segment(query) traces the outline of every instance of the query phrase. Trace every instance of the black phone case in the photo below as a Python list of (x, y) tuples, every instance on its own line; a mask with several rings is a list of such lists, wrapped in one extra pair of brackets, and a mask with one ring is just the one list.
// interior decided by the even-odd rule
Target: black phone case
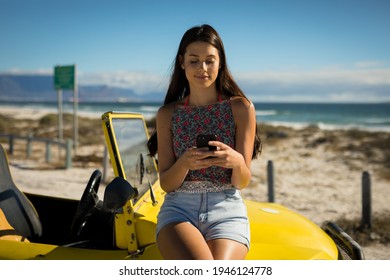
[(197, 146), (198, 148), (207, 147), (210, 149), (208, 150), (216, 150), (216, 147), (214, 146), (209, 146), (208, 143), (209, 141), (213, 141), (217, 140), (217, 139), (216, 135), (208, 134), (210, 135), (198, 135), (196, 139)]

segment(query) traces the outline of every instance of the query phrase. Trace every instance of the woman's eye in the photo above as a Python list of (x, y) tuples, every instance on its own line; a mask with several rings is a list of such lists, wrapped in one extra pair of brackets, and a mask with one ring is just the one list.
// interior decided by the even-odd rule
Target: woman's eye
[(205, 63), (207, 65), (211, 65), (215, 63), (215, 62), (214, 58), (213, 60), (207, 60), (203, 62), (204, 61), (196, 60), (192, 60), (188, 61), (191, 62), (189, 63), (195, 65), (201, 63)]

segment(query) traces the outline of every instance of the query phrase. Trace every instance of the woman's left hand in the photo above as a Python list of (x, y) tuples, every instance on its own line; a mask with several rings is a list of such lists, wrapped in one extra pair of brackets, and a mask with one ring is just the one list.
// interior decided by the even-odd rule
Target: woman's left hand
[(206, 168), (212, 166), (220, 166), (220, 167), (233, 169), (241, 164), (245, 164), (244, 157), (238, 152), (232, 148), (230, 146), (218, 141), (209, 141), (209, 145), (217, 147), (217, 151), (199, 150), (197, 154), (201, 157), (195, 162), (203, 168)]

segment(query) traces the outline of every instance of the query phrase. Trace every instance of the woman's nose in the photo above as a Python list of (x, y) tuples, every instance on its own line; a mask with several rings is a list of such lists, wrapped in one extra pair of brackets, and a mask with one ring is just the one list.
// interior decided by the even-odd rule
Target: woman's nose
[(200, 62), (200, 67), (203, 71), (204, 70), (208, 67), (207, 66), (206, 62)]

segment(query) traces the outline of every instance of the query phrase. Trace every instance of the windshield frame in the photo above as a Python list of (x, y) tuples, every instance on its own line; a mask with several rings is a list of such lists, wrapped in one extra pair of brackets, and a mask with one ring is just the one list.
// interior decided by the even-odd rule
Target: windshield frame
[(115, 176), (121, 177), (125, 179), (138, 191), (138, 195), (133, 202), (134, 204), (139, 201), (158, 180), (157, 164), (154, 158), (150, 156), (147, 147), (147, 143), (149, 136), (146, 124), (143, 115), (138, 113), (109, 111), (102, 115), (102, 124), (106, 139), (106, 144)]

